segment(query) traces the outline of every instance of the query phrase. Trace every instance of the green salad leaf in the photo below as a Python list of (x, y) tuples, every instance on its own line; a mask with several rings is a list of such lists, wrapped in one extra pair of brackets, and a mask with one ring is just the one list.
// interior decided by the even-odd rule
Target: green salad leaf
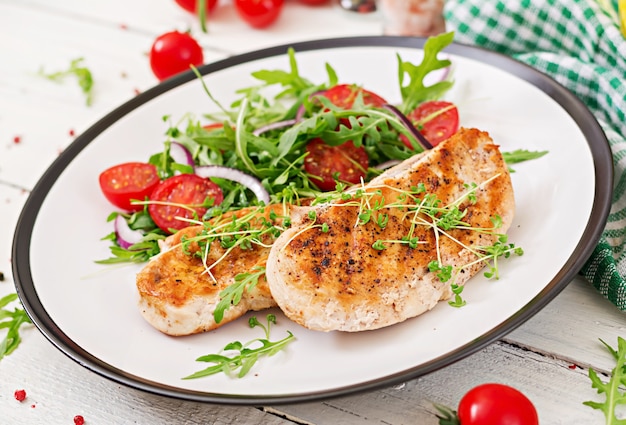
[(589, 377), (592, 383), (592, 387), (596, 389), (599, 394), (605, 394), (605, 402), (585, 401), (583, 404), (603, 412), (606, 419), (605, 425), (626, 425), (626, 418), (620, 419), (616, 418), (616, 413), (618, 406), (626, 407), (626, 340), (618, 336), (617, 343), (618, 341), (617, 350), (612, 347), (604, 341), (600, 340), (605, 347), (616, 361), (616, 366), (612, 371), (609, 381), (604, 383), (593, 369), (589, 368)]

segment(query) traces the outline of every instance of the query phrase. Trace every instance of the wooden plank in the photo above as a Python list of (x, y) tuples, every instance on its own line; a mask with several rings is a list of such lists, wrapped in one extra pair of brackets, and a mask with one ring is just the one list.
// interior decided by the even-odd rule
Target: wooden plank
[(600, 295), (592, 285), (581, 277), (577, 277), (559, 295), (541, 311), (522, 326), (505, 337), (505, 341), (584, 367), (591, 365), (606, 372), (612, 369), (614, 361), (598, 339), (602, 339), (613, 346), (617, 346), (617, 336), (626, 337), (626, 313), (619, 310), (605, 298)]
[[(94, 374), (66, 357), (52, 346), (37, 330), (31, 327), (23, 332), (24, 338), (23, 346), (0, 362), (0, 410), (3, 424), (26, 424), (31, 425), (72, 424), (74, 415), (83, 415), (87, 424), (175, 424), (204, 425), (208, 424), (231, 425), (252, 424), (287, 425), (293, 422), (253, 407), (217, 405), (166, 398), (125, 387)], [(20, 403), (15, 400), (13, 394), (17, 389), (24, 389), (27, 394), (26, 400)]]
[(398, 425), (405, 424), (437, 425), (433, 403), (456, 407), (463, 394), (474, 386), (487, 382), (500, 382), (514, 386), (527, 395), (536, 406), (542, 424), (588, 425), (602, 422), (603, 414), (581, 404), (587, 400), (601, 400), (592, 388), (585, 370), (579, 369), (571, 370), (568, 363), (499, 342), (449, 367), (400, 386), (364, 394), (311, 403), (271, 407), (266, 410), (294, 418), (299, 422), (312, 423), (317, 425), (364, 424)]

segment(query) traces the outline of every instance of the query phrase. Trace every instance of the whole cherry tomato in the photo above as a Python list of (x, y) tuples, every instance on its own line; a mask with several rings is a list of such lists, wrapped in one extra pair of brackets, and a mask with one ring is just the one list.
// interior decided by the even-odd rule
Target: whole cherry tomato
[(101, 173), (99, 177), (99, 183), (102, 191), (107, 200), (117, 207), (126, 211), (139, 211), (145, 207), (142, 205), (135, 205), (131, 204), (132, 200), (144, 201), (146, 197), (150, 196), (154, 189), (159, 183), (160, 179), (156, 167), (151, 164), (135, 162), (130, 162), (117, 165), (109, 168)]
[(277, 20), (283, 8), (284, 0), (235, 0), (234, 2), (237, 11), (243, 20), (247, 22), (251, 26), (257, 28), (265, 28)]
[(154, 74), (159, 80), (163, 80), (179, 73), (189, 70), (191, 65), (197, 66), (202, 65), (204, 60), (202, 49), (196, 40), (189, 34), (176, 31), (172, 31), (164, 34), (158, 37), (153, 44), (150, 53), (150, 65)]
[[(181, 7), (191, 13), (197, 14), (197, 0), (175, 0), (176, 3)], [(208, 12), (213, 10), (217, 4), (218, 0), (205, 0)]]
[(538, 425), (539, 423), (537, 411), (531, 401), (519, 391), (509, 386), (496, 383), (487, 383), (473, 388), (463, 396), (458, 407), (458, 415), (461, 425)]
[(209, 206), (206, 201), (212, 202), (212, 205), (219, 205), (223, 200), (223, 193), (219, 186), (209, 179), (200, 177), (194, 174), (181, 174), (169, 178), (163, 181), (155, 188), (150, 197), (150, 201), (156, 202), (148, 205), (148, 211), (156, 225), (169, 234), (170, 229), (180, 230), (191, 225), (187, 222), (176, 217), (191, 219), (196, 218), (202, 219)]

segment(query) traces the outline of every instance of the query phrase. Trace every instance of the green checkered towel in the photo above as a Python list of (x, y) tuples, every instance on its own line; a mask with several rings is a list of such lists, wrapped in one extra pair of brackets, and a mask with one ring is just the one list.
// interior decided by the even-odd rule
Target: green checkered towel
[(611, 146), (615, 171), (614, 193), (608, 222), (598, 245), (580, 273), (621, 310), (626, 310), (626, 138), (626, 42), (620, 30), (617, 1), (573, 0), (446, 0), (445, 13), (447, 30), (455, 31), (455, 40), (462, 43), (478, 45), (516, 58), (551, 76), (578, 96), (593, 112), (606, 134)]

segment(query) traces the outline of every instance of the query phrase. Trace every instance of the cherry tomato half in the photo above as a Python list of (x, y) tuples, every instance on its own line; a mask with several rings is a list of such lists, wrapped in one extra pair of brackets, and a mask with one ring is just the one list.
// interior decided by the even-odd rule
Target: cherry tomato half
[(345, 109), (348, 109), (352, 107), (359, 93), (361, 93), (364, 104), (377, 107), (381, 107), (387, 103), (385, 99), (370, 91), (364, 89), (356, 85), (350, 84), (340, 84), (332, 87), (324, 92), (322, 95), (330, 100), (335, 105)]
[(99, 182), (102, 192), (109, 202), (121, 209), (127, 211), (138, 211), (143, 209), (143, 205), (132, 205), (130, 201), (135, 200), (142, 201), (151, 194), (160, 181), (156, 167), (151, 164), (135, 162), (130, 162), (114, 166), (102, 172), (99, 177)]
[(198, 43), (190, 34), (177, 31), (173, 31), (160, 35), (155, 41), (152, 46), (150, 53), (150, 65), (154, 74), (159, 80), (163, 80), (179, 73), (189, 70), (191, 65), (198, 66), (203, 64), (204, 60), (202, 49)]
[(241, 18), (251, 26), (255, 28), (264, 28), (270, 25), (277, 20), (283, 8), (284, 0), (235, 0), (234, 3), (237, 11)]
[[(197, 13), (197, 0), (174, 0), (178, 5), (189, 12), (195, 14)], [(218, 0), (206, 0), (206, 7), (209, 12), (213, 10), (217, 4)]]
[(519, 391), (509, 386), (495, 383), (487, 383), (473, 388), (463, 396), (458, 407), (458, 417), (462, 425), (538, 425), (539, 421), (537, 412), (531, 401)]
[(150, 204), (147, 210), (157, 226), (166, 232), (171, 233), (171, 229), (180, 230), (189, 226), (188, 222), (178, 219), (177, 217), (192, 219), (196, 216), (201, 219), (208, 209), (206, 203), (207, 199), (213, 199), (213, 205), (219, 205), (223, 200), (223, 194), (219, 186), (210, 180), (193, 174), (181, 174), (169, 178), (163, 181), (155, 188), (150, 197), (150, 201), (184, 205), (188, 207), (173, 205)]
[[(434, 146), (447, 139), (457, 132), (459, 128), (459, 116), (457, 107), (452, 103), (445, 101), (428, 101), (421, 104), (411, 112), (407, 116), (425, 138)], [(411, 144), (407, 138), (402, 135), (401, 139), (407, 147), (412, 148)]]
[(306, 146), (307, 155), (304, 161), (304, 168), (306, 172), (315, 177), (311, 181), (323, 191), (330, 191), (335, 189), (337, 180), (354, 184), (359, 183), (361, 179), (365, 177), (367, 171), (369, 160), (367, 153), (363, 146), (357, 148), (351, 140), (338, 146), (331, 146), (327, 144), (320, 138), (315, 138), (308, 142)]

